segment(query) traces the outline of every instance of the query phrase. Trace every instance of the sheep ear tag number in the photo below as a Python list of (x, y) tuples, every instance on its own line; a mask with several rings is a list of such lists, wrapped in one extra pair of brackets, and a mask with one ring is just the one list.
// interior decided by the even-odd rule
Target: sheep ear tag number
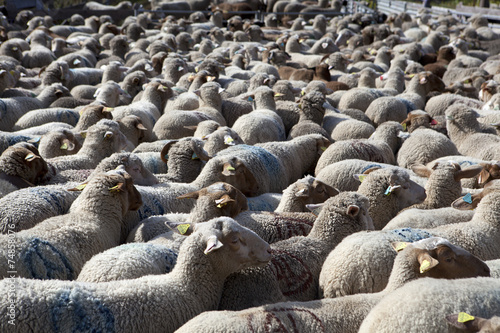
[(467, 193), (463, 198), (463, 200), (467, 203), (472, 204), (472, 197), (470, 193)]
[(457, 320), (459, 323), (463, 323), (474, 320), (475, 318), (475, 317), (468, 314), (464, 312), (460, 312), (458, 316)]
[(190, 224), (181, 224), (177, 226), (177, 228), (180, 233), (180, 234), (184, 235), (188, 230), (190, 226)]

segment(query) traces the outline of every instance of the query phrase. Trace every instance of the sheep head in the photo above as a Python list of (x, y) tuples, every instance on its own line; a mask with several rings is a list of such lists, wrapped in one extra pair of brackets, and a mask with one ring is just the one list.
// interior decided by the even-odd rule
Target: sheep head
[(222, 181), (226, 182), (234, 186), (240, 190), (244, 195), (249, 196), (256, 196), (259, 190), (259, 185), (253, 173), (242, 161), (235, 157), (232, 157), (229, 161), (224, 163), (222, 167)]

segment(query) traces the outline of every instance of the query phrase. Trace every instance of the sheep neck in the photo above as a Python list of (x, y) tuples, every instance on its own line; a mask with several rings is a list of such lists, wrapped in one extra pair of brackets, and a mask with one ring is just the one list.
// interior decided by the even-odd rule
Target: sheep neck
[(316, 220), (310, 232), (307, 237), (313, 239), (318, 239), (323, 241), (330, 246), (332, 249), (346, 237), (351, 234), (363, 230), (363, 228), (359, 225), (359, 221), (340, 214), (336, 212), (324, 212), (322, 211)]
[(454, 180), (453, 175), (449, 170), (435, 170), (428, 181), (425, 187), (426, 193), (426, 198), (423, 202), (428, 205), (428, 208), (441, 208), (450, 206), (453, 201), (459, 197), (462, 191), (461, 183)]
[(419, 268), (415, 266), (416, 261), (416, 257), (415, 250), (411, 249), (406, 249), (398, 254), (394, 262), (393, 268), (389, 278), (388, 283), (384, 289), (381, 293), (386, 294), (391, 292), (401, 287), (408, 282), (416, 279), (420, 277), (418, 270)]
[(500, 222), (500, 192), (496, 191), (498, 192), (491, 193), (487, 195), (482, 199), (478, 205), (475, 213), (472, 222), (477, 220), (486, 222), (498, 229)]

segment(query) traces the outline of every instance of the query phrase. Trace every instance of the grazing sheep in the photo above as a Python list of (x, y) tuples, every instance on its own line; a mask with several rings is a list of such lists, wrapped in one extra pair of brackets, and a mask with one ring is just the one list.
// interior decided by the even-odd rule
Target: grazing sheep
[[(259, 269), (250, 269), (231, 275), (226, 281), (219, 308), (236, 310), (286, 300), (313, 300), (318, 293), (318, 279), (322, 263), (330, 251), (347, 235), (356, 230), (370, 229), (374, 227), (368, 212), (369, 204), (367, 198), (359, 194), (351, 192), (345, 192), (326, 200), (308, 236), (299, 236), (278, 242), (271, 245), (273, 256), (271, 264)], [(243, 291), (241, 286), (245, 286)]]
[[(140, 195), (134, 186), (131, 178), (125, 171), (114, 171), (93, 178), (72, 205), (70, 213), (50, 218), (30, 229), (17, 232), (15, 237), (19, 252), (16, 268), (19, 276), (40, 279), (72, 279), (76, 278), (84, 263), (95, 254), (119, 244), (120, 230), (123, 217), (128, 210), (137, 210), (142, 204)], [(8, 258), (7, 242), (4, 242), (6, 247), (1, 249), (3, 257)], [(2, 277), (8, 276), (7, 270), (2, 270)]]
[[(390, 270), (388, 264), (392, 264), (394, 257), (393, 253), (383, 248), (387, 242), (417, 240), (433, 236), (445, 237), (455, 244), (459, 245), (484, 260), (498, 259), (500, 254), (494, 244), (499, 237), (497, 230), (499, 206), (499, 194), (497, 181), (491, 181), (481, 194), (472, 195), (471, 204), (459, 198), (453, 203), (454, 207), (467, 210), (477, 206), (475, 213), (471, 221), (439, 226), (431, 229), (413, 229), (409, 228), (390, 230), (385, 230), (368, 233), (357, 233), (347, 237), (333, 250), (336, 262), (331, 264), (337, 270), (332, 269), (332, 281), (336, 281), (331, 289), (337, 297), (361, 292), (374, 292), (382, 290), (386, 285)], [(349, 278), (358, 275), (354, 272), (371, 272), (370, 276), (356, 279)]]
[[(451, 244), (446, 240), (438, 238), (430, 238), (419, 242), (396, 244), (401, 247), (405, 246), (397, 256), (391, 275), (390, 282), (384, 291), (376, 294), (367, 294), (355, 295), (332, 299), (328, 298), (306, 302), (291, 302), (270, 304), (237, 312), (226, 311), (210, 312), (199, 315), (181, 327), (178, 332), (189, 332), (212, 333), (224, 331), (239, 332), (263, 332), (267, 330), (274, 329), (287, 332), (297, 330), (303, 331), (332, 332), (357, 332), (363, 320), (372, 308), (386, 295), (413, 280), (426, 277), (451, 279), (456, 278), (483, 276), (487, 275), (488, 270), (483, 262), (466, 251)], [(426, 260), (432, 264), (422, 272), (420, 268)]]
[[(224, 280), (232, 273), (245, 268), (263, 266), (271, 259), (270, 246), (251, 231), (239, 225), (230, 218), (218, 218), (208, 222), (196, 224), (193, 232), (182, 245), (175, 267), (170, 274), (148, 276), (133, 280), (103, 283), (83, 283), (64, 281), (39, 281), (20, 279), (16, 281), (18, 305), (24, 308), (28, 307), (32, 310), (26, 314), (33, 316), (16, 322), (20, 330), (36, 327), (41, 332), (58, 328), (70, 328), (80, 327), (82, 318), (75, 311), (86, 311), (86, 329), (103, 330), (109, 329), (124, 332), (131, 332), (139, 329), (151, 331), (158, 329), (167, 332), (173, 332), (190, 319), (202, 312), (216, 309), (223, 289)], [(130, 313), (124, 313), (123, 309), (141, 308), (145, 311), (137, 316), (130, 317)], [(8, 298), (2, 299), (2, 311), (7, 311)], [(37, 302), (33, 295), (42, 297), (47, 301)], [(8, 288), (7, 280), (3, 280), (1, 290)], [(68, 307), (69, 302), (78, 308)]]

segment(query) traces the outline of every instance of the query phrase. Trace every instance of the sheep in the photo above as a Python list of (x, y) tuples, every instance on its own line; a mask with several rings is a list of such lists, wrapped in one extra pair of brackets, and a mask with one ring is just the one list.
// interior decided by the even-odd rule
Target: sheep
[[(245, 268), (264, 266), (271, 258), (269, 245), (248, 229), (240, 226), (230, 218), (218, 218), (196, 225), (193, 232), (182, 245), (176, 265), (170, 274), (158, 276), (148, 276), (133, 280), (103, 283), (86, 283), (54, 281), (36, 281), (21, 279), (16, 281), (19, 305), (23, 307), (31, 307), (34, 317), (18, 323), (20, 330), (35, 326), (42, 331), (48, 327), (78, 327), (81, 323), (81, 318), (73, 317), (73, 310), (65, 306), (61, 308), (61, 299), (64, 304), (70, 301), (81, 309), (95, 310), (97, 317), (88, 322), (87, 327), (97, 330), (108, 328), (124, 332), (131, 332), (140, 327), (145, 330), (160, 330), (171, 333), (190, 319), (202, 312), (216, 309), (222, 291), (225, 278), (232, 273)], [(140, 303), (144, 311), (143, 315), (132, 318), (122, 311), (126, 308), (138, 308)], [(48, 301), (34, 306), (32, 297), (28, 293), (45, 297)], [(34, 315), (41, 311), (51, 313), (56, 310), (57, 316), (46, 316)], [(150, 297), (152, 291), (156, 297), (145, 303), (144, 299)], [(67, 290), (65, 298), (60, 296), (62, 290)], [(8, 287), (4, 282), (2, 289)], [(84, 293), (85, 297), (78, 297)], [(61, 309), (67, 310), (64, 314)]]
[[(393, 332), (402, 330), (406, 332), (424, 331), (429, 332), (459, 332), (459, 330), (451, 327), (445, 318), (451, 314), (465, 311), (479, 317), (489, 318), (497, 314), (500, 309), (498, 298), (500, 288), (498, 279), (483, 277), (460, 279), (448, 281), (425, 278), (411, 282), (387, 296), (375, 306), (362, 323), (359, 332)], [(401, 310), (404, 303), (404, 311)], [(418, 311), (419, 315), (415, 315)]]
[(436, 125), (439, 123), (428, 114), (424, 111), (420, 110), (415, 110), (409, 113), (408, 113), (406, 117), (401, 123), (406, 129), (410, 133), (420, 128), (431, 128), (431, 125)]
[(112, 115), (109, 108), (108, 108), (103, 105), (94, 105), (90, 104), (81, 108), (79, 112), (79, 118), (77, 123), (73, 129), (74, 132), (80, 132), (88, 130), (91, 126), (96, 124), (102, 119), (113, 119)]
[(403, 101), (398, 99), (391, 96), (377, 98), (366, 109), (365, 113), (375, 126), (377, 126), (387, 121), (394, 121), (401, 122), (405, 120), (407, 116), (407, 106)]
[[(205, 142), (203, 147), (209, 156), (214, 156), (218, 152), (230, 146), (241, 144), (244, 144), (243, 140), (239, 136), (235, 131), (230, 128), (226, 126), (219, 127), (217, 124), (218, 128), (216, 130), (207, 135), (201, 136)], [(198, 127), (196, 133), (195, 131), (195, 136), (202, 130)]]
[(252, 145), (258, 143), (273, 141), (284, 141), (286, 138), (284, 125), (282, 119), (276, 112), (276, 105), (274, 99), (273, 100), (274, 92), (268, 87), (260, 87), (254, 91), (254, 96), (252, 98), (255, 102), (255, 110), (239, 117), (234, 123), (232, 128), (241, 138), (246, 144)]
[[(185, 238), (171, 231), (166, 223), (179, 222), (197, 223), (207, 221), (217, 217), (224, 216), (235, 217), (242, 210), (247, 208), (246, 198), (240, 191), (228, 184), (220, 182), (203, 189), (178, 197), (183, 199), (196, 198), (197, 202), (190, 214), (170, 214), (159, 216), (153, 216), (144, 220), (135, 228), (130, 233), (127, 238), (129, 242), (150, 241), (149, 245), (163, 245), (167, 248), (153, 247), (154, 252), (149, 251), (150, 246), (131, 248), (127, 246), (116, 247), (94, 257), (84, 266), (77, 280), (89, 282), (98, 282), (129, 279), (151, 274), (159, 274), (164, 273), (165, 261), (169, 262), (167, 268), (171, 269), (175, 263), (180, 246)], [(141, 262), (128, 261), (124, 259), (122, 264), (118, 267), (104, 259), (110, 256), (114, 256), (127, 251), (135, 256), (142, 256)], [(160, 253), (163, 257), (158, 261)]]
[(76, 125), (79, 119), (79, 112), (71, 109), (63, 108), (55, 108), (51, 107), (47, 108), (33, 110), (27, 112), (18, 119), (12, 129), (16, 131), (38, 126), (51, 122), (61, 122), (66, 123), (72, 126)]
[(104, 5), (97, 2), (91, 1), (84, 3), (84, 9), (87, 10), (101, 11), (106, 10), (119, 10), (132, 9), (132, 3), (129, 1), (123, 1), (114, 6)]
[(444, 207), (446, 208), (429, 209), (408, 208), (401, 212), (387, 223), (381, 230), (388, 230), (408, 228), (434, 228), (441, 225), (464, 222), (470, 221), (474, 215), (474, 211), (466, 211), (458, 210), (452, 207)]
[(416, 164), (426, 164), (440, 157), (452, 155), (458, 155), (458, 150), (454, 143), (444, 135), (431, 129), (422, 128), (412, 132), (402, 145), (397, 155), (397, 164), (402, 167), (408, 168)]
[[(392, 230), (385, 230), (368, 233), (357, 233), (347, 237), (334, 249), (336, 263), (331, 263), (332, 271), (332, 281), (336, 281), (332, 289), (336, 296), (341, 296), (361, 292), (374, 292), (382, 290), (386, 284), (390, 269), (386, 264), (392, 262), (394, 255), (382, 248), (384, 243), (394, 241), (400, 241), (417, 240), (433, 236), (444, 237), (484, 260), (497, 259), (500, 255), (493, 245), (499, 236), (496, 232), (496, 226), (498, 222), (498, 184), (494, 181), (488, 184), (481, 194), (473, 195), (470, 204), (462, 199), (457, 199), (452, 205), (461, 209), (470, 209), (477, 206), (475, 213), (471, 221), (439, 226), (431, 229), (414, 229), (408, 228)], [(354, 281), (350, 277), (360, 271), (368, 271), (372, 272), (369, 278), (361, 278)]]
[(92, 126), (87, 130), (86, 139), (78, 153), (74, 155), (56, 157), (48, 160), (47, 162), (59, 171), (70, 169), (87, 169), (94, 168), (103, 158), (108, 156), (115, 152), (119, 151), (127, 145), (127, 138), (120, 132), (118, 123), (114, 121), (106, 119), (102, 119), (96, 124)]
[(330, 197), (337, 195), (339, 191), (311, 176), (307, 176), (300, 179), (293, 183), (283, 191), (283, 196), (278, 206), (275, 210), (275, 212), (306, 212), (306, 204), (313, 204), (322, 203)]
[(426, 103), (425, 110), (430, 116), (435, 117), (440, 116), (444, 116), (447, 109), (456, 103), (464, 104), (477, 109), (481, 108), (483, 103), (482, 103), (476, 99), (469, 98), (454, 94), (442, 94), (430, 98)]
[[(261, 269), (244, 270), (229, 277), (226, 281), (219, 308), (236, 310), (284, 300), (311, 300), (315, 298), (318, 292), (317, 280), (323, 261), (331, 250), (342, 238), (356, 230), (369, 229), (373, 227), (371, 219), (367, 212), (369, 205), (367, 198), (356, 193), (344, 192), (326, 201), (310, 233), (306, 236), (295, 237), (275, 243), (271, 245), (273, 256), (271, 264)], [(246, 292), (240, 291), (242, 285), (245, 285)]]
[(41, 109), (49, 107), (50, 104), (58, 98), (69, 95), (69, 91), (60, 84), (54, 84), (43, 89), (37, 97), (17, 97), (0, 99), (0, 130), (5, 131), (11, 131), (18, 119), (29, 111), (36, 109)]
[(39, 68), (50, 65), (52, 61), (56, 60), (56, 57), (52, 51), (47, 47), (47, 43), (49, 36), (45, 32), (41, 30), (35, 29), (29, 35), (27, 39), (30, 43), (30, 50), (23, 52), (23, 57), (21, 61), (22, 66), (26, 68)]
[[(85, 188), (77, 200), (73, 203), (69, 214), (55, 217), (45, 220), (29, 230), (20, 231), (16, 233), (16, 240), (20, 250), (17, 264), (18, 276), (41, 279), (75, 279), (84, 263), (95, 254), (119, 244), (121, 220), (128, 210), (137, 210), (142, 204), (140, 195), (134, 186), (130, 176), (125, 171), (115, 171), (103, 175), (94, 177)], [(2, 255), (7, 257), (7, 248), (2, 248)], [(7, 277), (7, 270), (2, 270), (2, 276)], [(72, 246), (76, 246), (80, 251), (73, 251)], [(38, 254), (33, 258), (33, 250)], [(70, 248), (65, 248), (70, 244)]]
[(24, 188), (34, 186), (41, 181), (48, 171), (47, 165), (45, 161), (40, 155), (37, 149), (32, 145), (28, 143), (18, 143), (5, 150), (0, 156), (0, 197), (1, 197), (20, 188)]
[(460, 104), (456, 104), (446, 110), (446, 125), (449, 137), (456, 145), (460, 153), (469, 156), (486, 160), (500, 160), (500, 155), (497, 153), (500, 140), (498, 136), (493, 134), (481, 133), (481, 129), (476, 117), (477, 113), (471, 108)]
[(423, 202), (411, 206), (405, 209), (415, 208), (422, 209), (434, 209), (448, 207), (459, 197), (461, 196), (462, 188), (460, 181), (463, 178), (470, 178), (475, 176), (481, 172), (483, 167), (480, 165), (473, 165), (462, 169), (458, 163), (452, 162), (447, 162), (436, 163), (432, 169), (424, 165), (415, 165), (411, 168), (416, 174), (430, 179), (425, 186), (426, 197)]
[[(306, 302), (290, 302), (270, 304), (237, 312), (226, 311), (222, 312), (207, 312), (194, 318), (180, 328), (177, 332), (217, 332), (222, 331), (243, 332), (250, 331), (259, 332), (271, 329), (275, 329), (288, 332), (293, 330), (327, 332), (357, 332), (362, 321), (373, 307), (386, 295), (410, 281), (424, 277), (443, 278), (459, 278), (481, 276), (487, 275), (488, 270), (483, 262), (469, 253), (443, 239), (437, 238), (430, 238), (419, 242), (394, 244), (401, 247), (405, 246), (398, 255), (391, 273), (390, 283), (382, 293), (355, 295), (334, 299), (328, 298)], [(421, 272), (420, 267), (426, 260), (432, 263), (429, 268)], [(449, 258), (454, 258), (450, 264)]]

